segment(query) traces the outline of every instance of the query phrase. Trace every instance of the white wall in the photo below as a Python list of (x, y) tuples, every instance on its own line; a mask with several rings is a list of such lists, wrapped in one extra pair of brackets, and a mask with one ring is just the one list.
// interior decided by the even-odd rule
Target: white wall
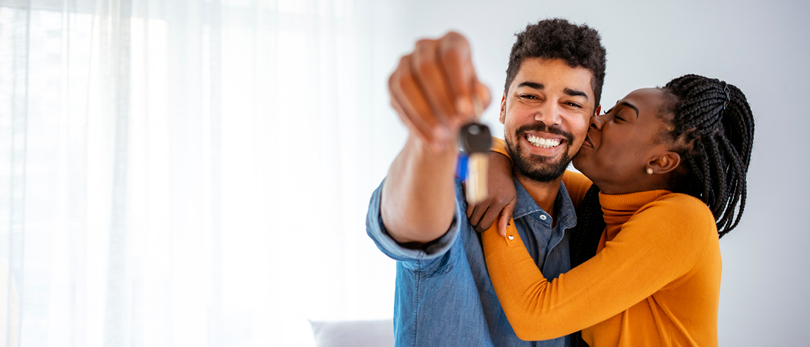
[[(500, 96), (513, 35), (528, 23), (550, 17), (563, 17), (578, 23), (586, 23), (600, 31), (608, 54), (607, 74), (602, 99), (603, 105), (611, 105), (630, 91), (640, 87), (661, 86), (671, 79), (687, 73), (696, 73), (719, 78), (740, 87), (747, 96), (756, 120), (755, 146), (749, 174), (747, 207), (740, 226), (721, 240), (724, 265), (719, 322), (720, 346), (801, 345), (810, 339), (806, 323), (810, 318), (810, 253), (806, 249), (810, 244), (809, 221), (801, 199), (810, 193), (810, 185), (804, 178), (810, 170), (808, 147), (803, 136), (810, 127), (810, 116), (804, 115), (810, 80), (810, 25), (805, 17), (810, 11), (810, 2), (774, 1), (767, 4), (751, 1), (610, 2), (590, 1), (567, 2), (458, 0), (454, 1), (420, 0), (400, 0), (378, 7), (380, 32), (373, 37), (378, 46), (374, 60), (375, 79), (379, 84), (372, 97), (377, 116), (374, 120), (374, 170), (380, 180), (404, 141), (405, 131), (389, 108), (385, 80), (401, 54), (411, 49), (413, 42), (420, 37), (436, 37), (451, 29), (465, 33), (473, 44), (474, 58), (481, 79), (490, 86), (495, 96)], [(485, 118), (497, 134), (503, 133), (494, 107), (485, 112)], [(393, 287), (392, 292), (376, 304), (393, 307)]]

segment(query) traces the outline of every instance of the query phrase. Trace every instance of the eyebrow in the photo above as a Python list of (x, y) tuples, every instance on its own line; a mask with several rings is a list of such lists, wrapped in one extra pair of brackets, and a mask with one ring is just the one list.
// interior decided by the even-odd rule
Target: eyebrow
[(618, 104), (623, 105), (629, 107), (635, 110), (637, 118), (638, 120), (639, 115), (639, 111), (637, 107), (633, 105), (626, 101), (623, 101)]
[(564, 91), (564, 93), (570, 96), (581, 96), (585, 98), (586, 100), (588, 99), (588, 95), (584, 92), (582, 91), (565, 88)]
[[(544, 85), (540, 83), (528, 81), (526, 81), (519, 84), (518, 87), (527, 87), (539, 90), (544, 90)], [(565, 88), (564, 91), (565, 94), (571, 96), (581, 96), (588, 99), (588, 95), (585, 92), (568, 88)]]
[(535, 89), (542, 90), (544, 89), (544, 85), (543, 84), (529, 81), (526, 81), (519, 84), (518, 87), (529, 87)]

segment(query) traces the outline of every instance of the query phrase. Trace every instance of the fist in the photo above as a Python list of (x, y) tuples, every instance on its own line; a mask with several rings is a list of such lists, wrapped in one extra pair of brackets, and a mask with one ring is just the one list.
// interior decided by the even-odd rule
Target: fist
[(476, 107), (486, 108), (492, 99), (488, 88), (479, 82), (471, 58), (471, 51), (469, 43), (465, 37), (455, 32), (450, 32), (438, 39), (423, 39), (417, 42), (412, 53), (402, 56), (396, 69), (389, 78), (388, 84), (391, 104), (401, 120), (408, 128), (411, 135), (431, 148), (441, 151), (455, 140), (459, 129), (462, 125), (477, 120)]

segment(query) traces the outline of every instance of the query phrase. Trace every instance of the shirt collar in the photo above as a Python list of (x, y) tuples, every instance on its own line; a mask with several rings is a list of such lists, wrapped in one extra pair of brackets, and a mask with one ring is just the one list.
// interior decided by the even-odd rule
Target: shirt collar
[[(557, 217), (558, 219), (558, 224), (567, 229), (576, 225), (576, 213), (569, 195), (562, 181), (555, 201), (555, 206), (559, 212)], [(513, 215), (513, 219), (518, 219), (534, 213), (539, 213), (547, 215), (551, 217), (547, 212), (540, 208), (531, 196), (517, 179), (513, 176), (515, 186), (517, 195), (517, 203)]]

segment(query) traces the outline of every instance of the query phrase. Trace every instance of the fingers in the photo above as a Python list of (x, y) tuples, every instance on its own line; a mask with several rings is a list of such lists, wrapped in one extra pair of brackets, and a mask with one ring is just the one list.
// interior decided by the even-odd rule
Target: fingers
[(416, 137), (436, 148), (441, 148), (450, 143), (451, 138), (457, 131), (459, 127), (475, 119), (477, 105), (482, 109), (490, 105), (491, 97), (489, 88), (478, 81), (472, 61), (469, 43), (461, 34), (451, 32), (436, 41), (427, 39), (418, 41), (413, 52), (402, 57), (396, 69), (389, 78), (388, 85), (392, 105), (403, 122)]
[(498, 231), (501, 236), (505, 237), (507, 233), (507, 228), (510, 221), (513, 215), (514, 210), (516, 206), (517, 200), (513, 199), (500, 211), (500, 215), (498, 223)]
[(412, 63), (412, 59), (411, 55), (406, 55), (401, 58), (399, 65), (393, 74), (389, 77), (389, 93), (391, 97), (391, 104), (397, 112), (400, 118), (410, 131), (425, 142), (430, 144), (435, 148), (440, 149), (443, 144), (442, 140), (436, 138), (434, 129), (439, 121), (433, 112), (411, 69)]
[(485, 215), (488, 209), (489, 211), (493, 207), (485, 202), (475, 205), (471, 213), (467, 216), (469, 221), (476, 231), (481, 232), (486, 231), (489, 227), (481, 223), (482, 219)]
[(488, 87), (480, 82), (476, 81), (475, 88), (475, 93), (482, 109), (486, 109), (490, 104), (492, 99), (490, 91)]
[(487, 231), (494, 223), (498, 218), (500, 214), (500, 209), (493, 205), (489, 207), (480, 220), (478, 224), (479, 232)]
[(420, 40), (416, 45), (416, 49), (413, 54), (412, 65), (411, 69), (433, 111), (437, 118), (437, 128), (433, 130), (437, 133), (448, 133), (447, 119), (457, 113), (452, 102), (450, 91), (441, 66), (437, 63), (438, 47), (438, 42), (435, 40)]
[(453, 98), (453, 103), (459, 117), (453, 118), (459, 124), (474, 117), (473, 90), (477, 83), (477, 79), (471, 59), (471, 53), (469, 44), (466, 38), (455, 32), (450, 32), (439, 40), (438, 54), (451, 90)]

